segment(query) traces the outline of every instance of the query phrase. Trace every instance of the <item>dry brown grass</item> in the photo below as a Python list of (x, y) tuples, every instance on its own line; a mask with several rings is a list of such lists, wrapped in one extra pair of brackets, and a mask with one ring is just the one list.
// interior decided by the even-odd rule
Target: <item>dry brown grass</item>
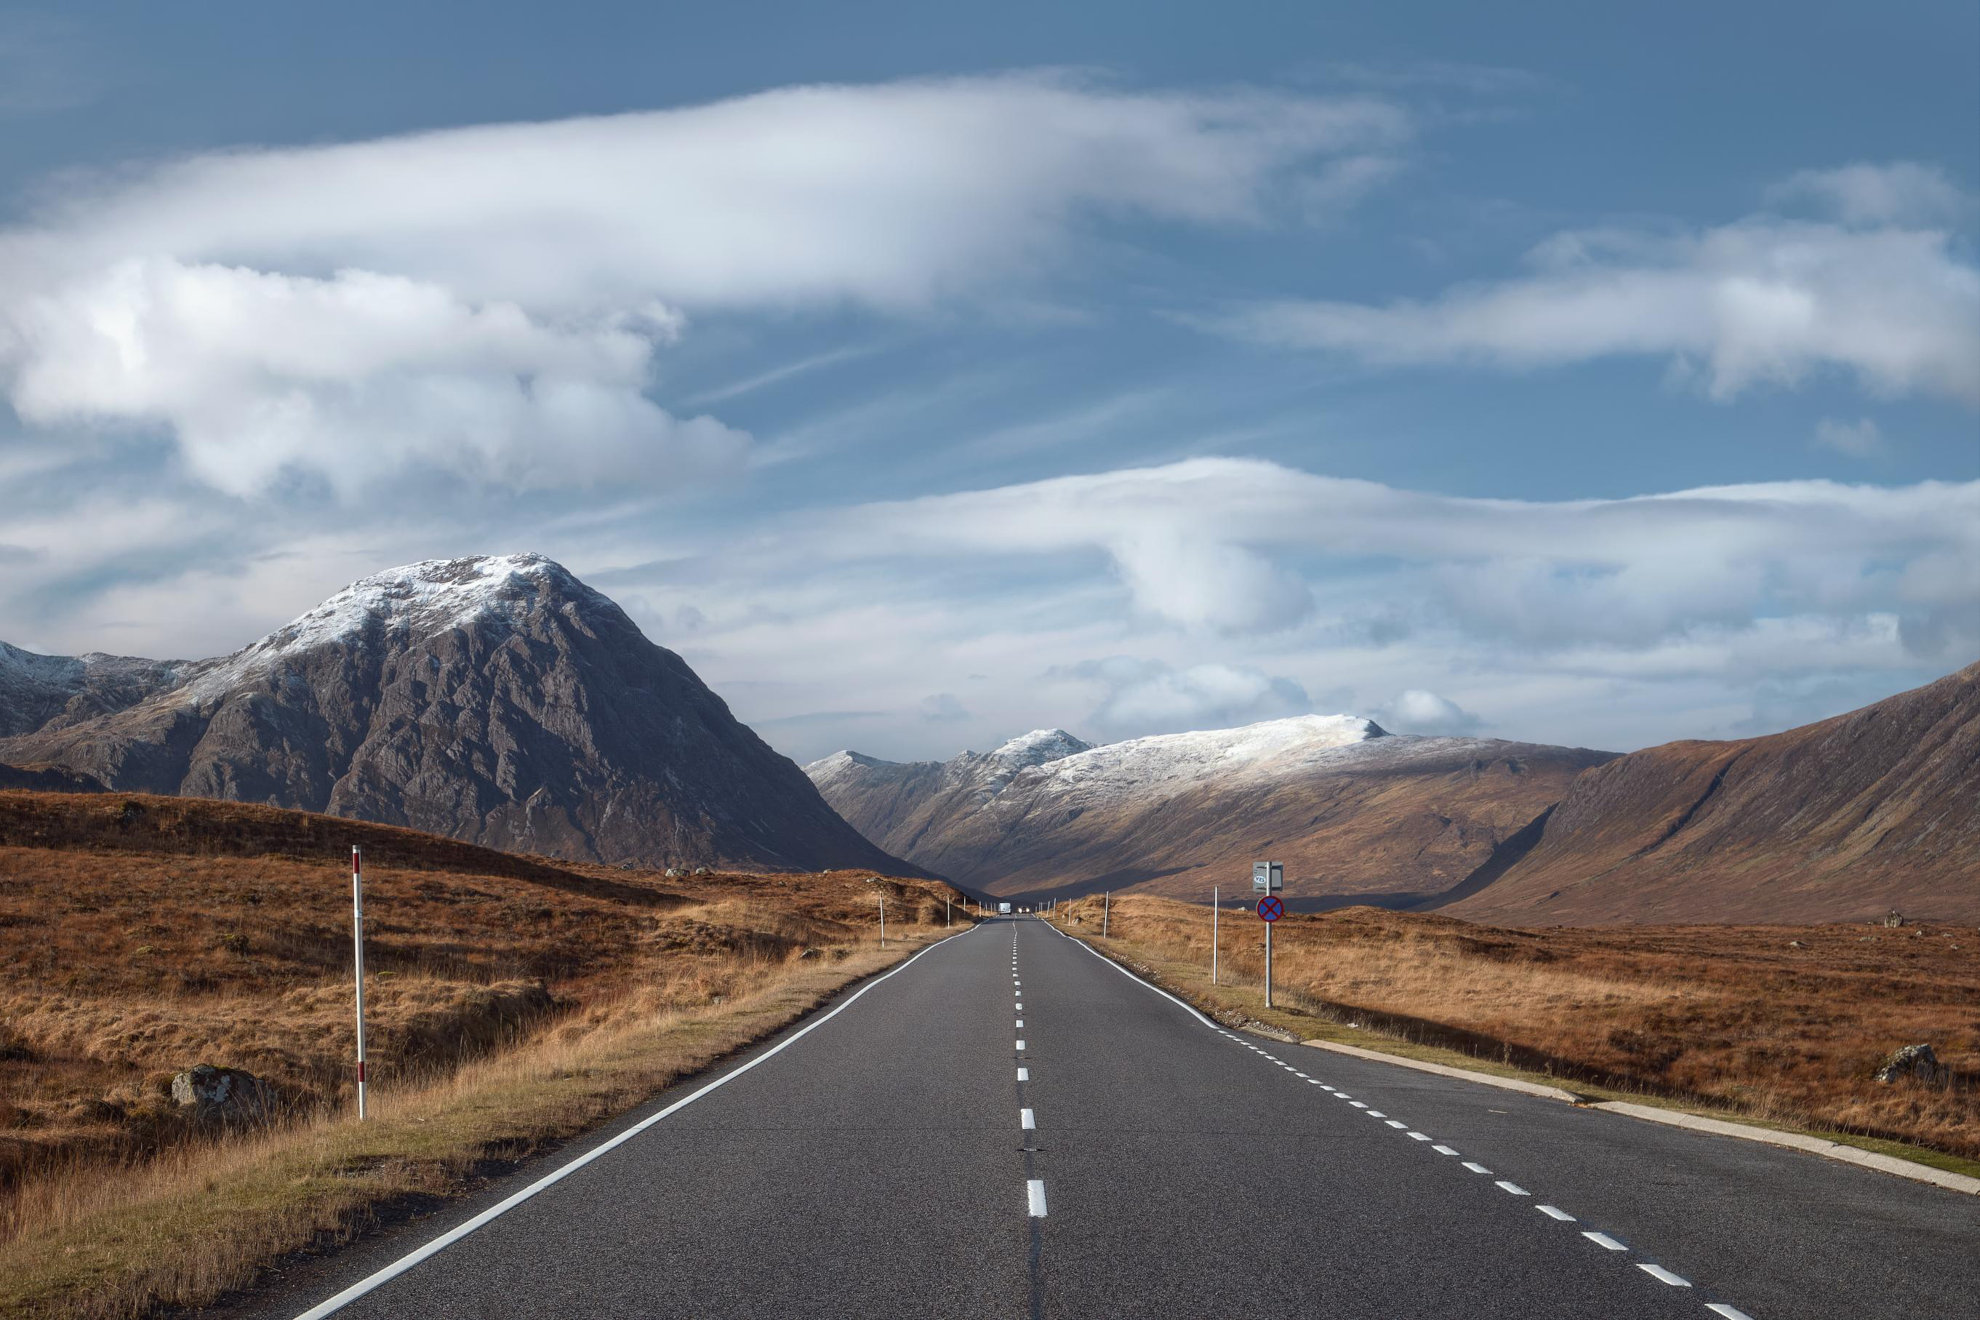
[[(245, 1284), (274, 1256), (350, 1237), (388, 1203), (458, 1191), (492, 1158), (510, 1159), (580, 1131), (808, 1010), (829, 993), (941, 934), (945, 886), (852, 874), (663, 876), (516, 858), (378, 826), (350, 826), (367, 844), (367, 1026), (375, 1122), (349, 1122), (353, 1044), (347, 844), (324, 819), (231, 804), (0, 793), (0, 1315), (127, 1316), (204, 1301)], [(201, 1129), (168, 1100), (170, 1074), (200, 1061), (245, 1068), (278, 1086), (285, 1110), (273, 1129), (247, 1134)], [(877, 948), (873, 905), (887, 894), (890, 949)]]
[[(1508, 929), (1358, 908), (1316, 916), (1289, 916), (1278, 923), (1274, 951), (1275, 999), (1298, 1012), (1594, 1086), (1699, 1101), (1768, 1121), (1896, 1140), (1980, 1160), (1980, 930), (1939, 926), (1669, 927)], [(1136, 896), (1113, 902), (1110, 942), (1155, 961), (1208, 969), (1211, 914), (1204, 907)], [(1262, 983), (1262, 924), (1247, 911), (1225, 911), (1221, 979), (1247, 992)], [(1894, 1048), (1927, 1041), (1955, 1074), (1948, 1085), (1880, 1084), (1871, 1075)], [(1099, 929), (1097, 902), (1061, 905), (1061, 919), (1088, 936)]]

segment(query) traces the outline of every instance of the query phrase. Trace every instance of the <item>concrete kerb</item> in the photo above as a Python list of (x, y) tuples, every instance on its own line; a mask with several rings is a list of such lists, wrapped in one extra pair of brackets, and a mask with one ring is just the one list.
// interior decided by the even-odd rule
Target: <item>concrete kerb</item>
[(1426, 1062), (1316, 1039), (1301, 1044), (1350, 1056), (1571, 1103), (1591, 1109), (1706, 1133), (1790, 1148), (1965, 1194), (1980, 1195), (1980, 1179), (1804, 1134), (1785, 1132), (1628, 1102), (1587, 1102), (1584, 1098), (1559, 1088)]
[(1421, 1061), (1318, 1039), (1301, 1041), (1304, 1045), (1354, 1057), (1575, 1104), (1582, 1104), (1583, 1098), (1561, 1088)]
[(1980, 1179), (1802, 1134), (1783, 1132), (1625, 1102), (1604, 1102), (1587, 1107), (1687, 1129), (1796, 1149), (1966, 1194), (1980, 1194)]

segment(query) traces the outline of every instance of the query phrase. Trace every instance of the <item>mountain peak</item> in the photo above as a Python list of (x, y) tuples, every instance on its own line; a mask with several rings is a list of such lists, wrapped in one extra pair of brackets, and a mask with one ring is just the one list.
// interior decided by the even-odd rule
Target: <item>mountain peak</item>
[(1034, 730), (1009, 740), (989, 754), (992, 759), (1017, 766), (1038, 765), (1092, 749), (1092, 745), (1085, 742), (1061, 729), (1051, 728)]
[(495, 619), (516, 625), (541, 608), (562, 609), (574, 605), (620, 613), (615, 605), (551, 559), (531, 552), (418, 561), (359, 579), (229, 658), (230, 662), (195, 685), (201, 696), (222, 676), (232, 682), (243, 666), (253, 666), (278, 656), (330, 645), (347, 645), (361, 638), (375, 624), (390, 632), (436, 634), (480, 620)]

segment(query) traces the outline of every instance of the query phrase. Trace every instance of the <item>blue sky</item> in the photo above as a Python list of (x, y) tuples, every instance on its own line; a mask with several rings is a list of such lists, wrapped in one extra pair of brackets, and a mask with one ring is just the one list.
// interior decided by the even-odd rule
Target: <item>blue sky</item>
[(1054, 723), (1096, 739), (1342, 708), (1406, 727), (1617, 747), (1775, 729), (1858, 705), (1980, 658), (1980, 12), (1970, 5), (1364, 6), (833, 6), (343, 6), (318, 19), (260, 5), (75, 5), (0, 14), (0, 638), (39, 650), (204, 655), (240, 646), (356, 576), (420, 557), (530, 549), (554, 555), (619, 600), (785, 752), (939, 756)]

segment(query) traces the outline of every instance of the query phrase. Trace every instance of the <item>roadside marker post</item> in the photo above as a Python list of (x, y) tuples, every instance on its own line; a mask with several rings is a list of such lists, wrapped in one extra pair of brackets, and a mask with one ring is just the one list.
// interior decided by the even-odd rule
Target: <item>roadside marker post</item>
[(886, 940), (885, 921), (884, 896), (879, 896), (880, 947), (884, 949)]
[(1219, 940), (1218, 935), (1220, 908), (1219, 892), (1218, 887), (1213, 886), (1213, 940), (1212, 981), (1213, 985), (1218, 983)]
[(366, 1120), (366, 1051), (365, 1028), (362, 883), (361, 849), (354, 843), (351, 855), (354, 925), (354, 961), (356, 1020), (356, 1092), (357, 1116), (360, 1121)]
[(1274, 893), (1283, 889), (1283, 865), (1276, 862), (1253, 863), (1253, 892), (1264, 894), (1257, 904), (1257, 913), (1265, 923), (1265, 1007), (1273, 1007), (1272, 984), (1273, 925), (1284, 913), (1283, 903)]
[(1110, 891), (1103, 891), (1103, 938), (1107, 938), (1110, 916)]

